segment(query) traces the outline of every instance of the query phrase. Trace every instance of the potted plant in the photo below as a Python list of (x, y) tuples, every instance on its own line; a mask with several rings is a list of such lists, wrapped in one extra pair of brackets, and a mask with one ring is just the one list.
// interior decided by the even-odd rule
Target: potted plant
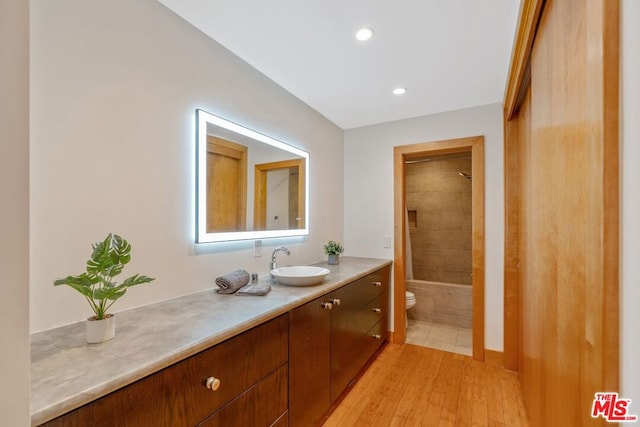
[(107, 312), (114, 302), (126, 294), (127, 288), (156, 280), (152, 278), (136, 274), (127, 278), (119, 284), (113, 279), (121, 273), (124, 267), (130, 260), (131, 245), (124, 239), (118, 235), (110, 234), (102, 241), (92, 245), (92, 254), (86, 265), (86, 272), (75, 276), (69, 276), (55, 281), (54, 286), (67, 285), (79, 292), (86, 298), (94, 313), (86, 322), (87, 330), (87, 342), (92, 343), (107, 341), (115, 336), (115, 316)]
[(344, 252), (343, 246), (338, 242), (330, 240), (327, 244), (323, 246), (325, 254), (329, 255), (328, 256), (328, 264), (335, 265), (339, 264), (340, 260), (340, 254)]

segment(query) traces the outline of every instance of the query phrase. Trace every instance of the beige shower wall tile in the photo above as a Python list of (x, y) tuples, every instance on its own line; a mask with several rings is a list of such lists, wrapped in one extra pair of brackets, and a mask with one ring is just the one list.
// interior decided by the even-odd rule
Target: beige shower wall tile
[(458, 301), (457, 299), (458, 307), (458, 316), (466, 316), (471, 317), (472, 309), (472, 299), (471, 286), (470, 285), (468, 291), (462, 289), (458, 291)]
[(440, 269), (435, 269), (437, 270), (430, 269), (432, 270), (427, 270), (425, 271), (424, 280), (436, 282), (442, 282), (443, 280), (442, 273), (444, 272)]
[(463, 211), (464, 218), (462, 231), (471, 232), (472, 230), (472, 213), (470, 208), (468, 211)]
[(456, 231), (448, 230), (450, 231), (442, 231), (440, 236), (439, 236), (441, 244), (441, 249), (446, 250), (471, 250), (472, 238), (471, 233), (462, 230)]
[(440, 212), (440, 219), (441, 229), (444, 231), (462, 231), (465, 220), (463, 211), (460, 209), (453, 210), (446, 210)]
[(418, 231), (422, 232), (425, 230), (431, 231), (432, 230), (441, 230), (442, 226), (440, 218), (440, 211), (434, 210), (428, 210), (424, 208), (418, 212)]
[(470, 250), (442, 250), (442, 268), (446, 270), (471, 272), (472, 262), (472, 254)]
[(444, 288), (439, 291), (434, 293), (434, 312), (436, 317), (443, 314), (453, 316), (457, 316), (458, 311), (457, 296), (455, 292), (449, 289)]
[(466, 273), (459, 271), (455, 271), (443, 269), (440, 273), (441, 281), (445, 283), (458, 284), (460, 284), (463, 279), (464, 274), (466, 274)]
[(429, 283), (424, 281), (408, 281), (407, 289), (415, 294), (416, 298), (416, 305), (408, 311), (408, 317), (411, 319), (430, 322), (458, 327), (470, 328), (472, 323), (471, 287), (463, 286), (450, 286), (446, 285)]
[(438, 250), (442, 248), (444, 244), (443, 239), (443, 232), (439, 230), (425, 230), (418, 238), (418, 244), (424, 249)]
[(430, 202), (434, 210), (446, 211), (449, 210), (454, 210), (457, 208), (461, 208), (461, 204), (463, 199), (463, 192), (438, 192), (433, 194)]

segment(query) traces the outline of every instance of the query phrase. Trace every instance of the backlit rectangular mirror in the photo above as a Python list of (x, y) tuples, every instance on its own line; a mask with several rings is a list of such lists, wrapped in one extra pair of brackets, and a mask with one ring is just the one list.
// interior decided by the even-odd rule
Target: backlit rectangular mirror
[(196, 237), (198, 243), (308, 235), (308, 212), (309, 194), (308, 187), (309, 153), (297, 148), (199, 109), (196, 111), (197, 127), (197, 158)]

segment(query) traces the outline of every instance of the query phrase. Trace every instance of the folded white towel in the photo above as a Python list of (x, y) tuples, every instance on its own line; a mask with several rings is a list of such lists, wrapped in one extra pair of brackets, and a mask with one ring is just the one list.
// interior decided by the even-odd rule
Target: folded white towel
[(224, 275), (216, 278), (215, 281), (216, 285), (220, 288), (216, 291), (221, 294), (233, 294), (248, 283), (249, 283), (250, 277), (249, 273), (246, 270), (238, 269)]

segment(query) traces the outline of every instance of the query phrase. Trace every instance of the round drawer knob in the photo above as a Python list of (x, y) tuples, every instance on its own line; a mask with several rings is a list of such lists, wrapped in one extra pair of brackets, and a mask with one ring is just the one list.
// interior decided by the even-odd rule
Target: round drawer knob
[(374, 339), (379, 340), (381, 339), (381, 335), (378, 334), (374, 334), (373, 337)]
[(382, 285), (383, 284), (379, 281), (376, 281), (372, 282), (372, 285), (376, 287), (381, 287)]
[(324, 302), (320, 305), (326, 310), (331, 310), (333, 306), (334, 305), (330, 302)]
[(337, 298), (335, 298), (331, 300), (331, 303), (336, 306), (339, 306), (341, 304), (341, 300)]
[(221, 384), (221, 382), (218, 378), (212, 377), (208, 377), (206, 380), (206, 387), (211, 390), (214, 391), (218, 390)]
[(376, 313), (381, 313), (381, 309), (379, 308), (372, 308), (372, 311)]

